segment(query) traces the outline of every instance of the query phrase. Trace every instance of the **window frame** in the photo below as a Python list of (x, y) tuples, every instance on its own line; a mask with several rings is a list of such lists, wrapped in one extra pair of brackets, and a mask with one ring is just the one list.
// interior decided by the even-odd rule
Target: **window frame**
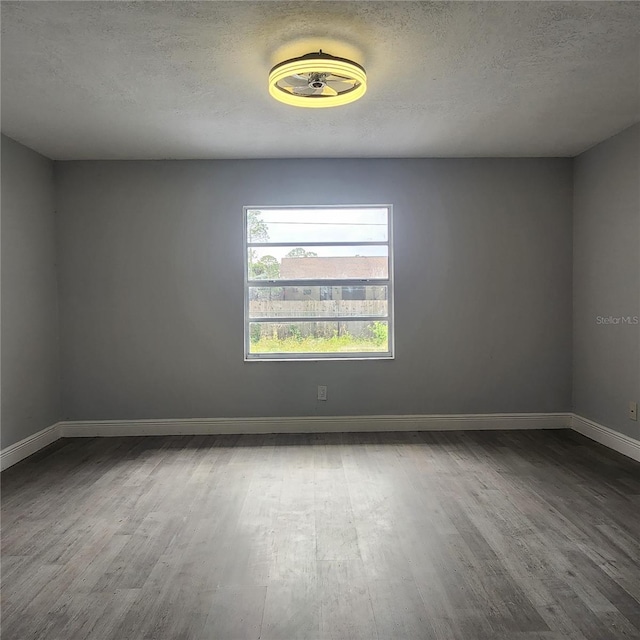
[[(377, 360), (393, 360), (395, 355), (394, 292), (393, 227), (393, 204), (352, 204), (350, 205), (247, 205), (243, 206), (244, 320), (244, 362), (267, 362), (282, 361), (287, 362)], [(387, 278), (360, 279), (356, 278), (338, 279), (249, 280), (248, 266), (249, 260), (249, 250), (256, 247), (283, 246), (299, 247), (302, 243), (306, 246), (349, 246), (353, 245), (386, 246), (388, 250), (388, 269)], [(387, 240), (383, 242), (293, 242), (251, 243), (248, 238), (248, 210), (278, 210), (287, 209), (310, 210), (347, 209), (373, 209), (376, 208), (387, 208)], [(302, 353), (250, 353), (250, 322), (275, 322), (283, 324), (302, 321), (312, 322), (383, 321), (387, 322), (388, 348), (386, 352)], [(387, 286), (387, 316), (361, 316), (274, 318), (250, 318), (249, 305), (249, 295), (250, 287), (301, 287), (368, 286)]]

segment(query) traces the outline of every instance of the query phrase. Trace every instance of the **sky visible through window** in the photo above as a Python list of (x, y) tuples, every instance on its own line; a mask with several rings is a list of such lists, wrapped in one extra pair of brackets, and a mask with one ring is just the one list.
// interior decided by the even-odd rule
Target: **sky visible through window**
[[(249, 230), (249, 242), (289, 243), (294, 242), (302, 248), (306, 247), (304, 243), (323, 242), (386, 242), (388, 233), (387, 208), (335, 209), (255, 209), (264, 226), (267, 236), (258, 237)], [(354, 247), (315, 247), (313, 252), (322, 257), (355, 256)], [(388, 251), (387, 246), (357, 246), (357, 256), (386, 256)], [(268, 254), (279, 260), (291, 251), (291, 247), (277, 247), (271, 246), (263, 250), (257, 249), (257, 259)]]

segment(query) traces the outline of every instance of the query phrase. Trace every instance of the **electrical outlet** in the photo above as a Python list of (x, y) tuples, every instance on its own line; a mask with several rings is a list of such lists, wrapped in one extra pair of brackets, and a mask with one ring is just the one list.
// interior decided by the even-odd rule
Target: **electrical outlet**
[(326, 401), (327, 399), (327, 386), (318, 386), (317, 389), (317, 399), (320, 401)]
[(632, 420), (636, 421), (637, 420), (638, 412), (638, 407), (637, 403), (633, 401), (629, 403), (629, 419)]

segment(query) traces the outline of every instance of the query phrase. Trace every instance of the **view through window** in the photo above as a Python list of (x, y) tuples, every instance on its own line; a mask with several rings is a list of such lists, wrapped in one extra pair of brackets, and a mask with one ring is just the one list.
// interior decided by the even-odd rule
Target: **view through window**
[(254, 359), (393, 358), (393, 315), (391, 209), (389, 205), (340, 207), (245, 207), (245, 358)]

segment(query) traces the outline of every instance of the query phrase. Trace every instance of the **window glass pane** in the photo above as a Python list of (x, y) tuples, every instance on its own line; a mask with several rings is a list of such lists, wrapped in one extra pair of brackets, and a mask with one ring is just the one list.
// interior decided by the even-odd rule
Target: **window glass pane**
[(313, 279), (317, 280), (334, 279), (388, 279), (388, 246), (340, 246), (318, 247), (301, 245), (300, 247), (249, 247), (248, 252), (248, 271), (249, 279), (265, 279), (269, 280), (288, 279)]
[(387, 353), (389, 349), (388, 338), (388, 323), (384, 321), (358, 321), (334, 322), (297, 322), (291, 323), (249, 322), (249, 354), (267, 353), (306, 354), (382, 353)]
[(249, 242), (258, 243), (268, 242), (275, 243), (299, 242), (303, 244), (313, 242), (386, 242), (388, 238), (388, 212), (386, 208), (334, 209), (288, 209), (248, 209), (247, 214), (247, 235)]
[(249, 287), (249, 318), (310, 317), (380, 316), (386, 317), (388, 313), (388, 292), (386, 286), (366, 286), (291, 287)]

